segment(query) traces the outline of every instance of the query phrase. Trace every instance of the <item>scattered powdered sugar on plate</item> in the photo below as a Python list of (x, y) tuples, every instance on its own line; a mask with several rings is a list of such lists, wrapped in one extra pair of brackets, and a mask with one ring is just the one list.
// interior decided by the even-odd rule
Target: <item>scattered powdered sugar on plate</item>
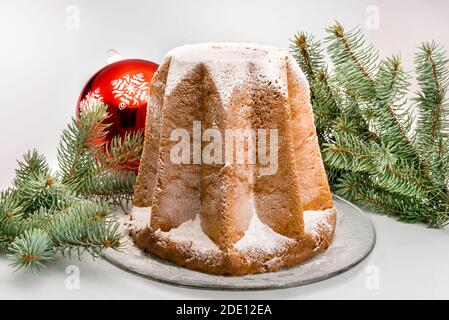
[[(353, 205), (338, 197), (334, 197), (335, 210), (338, 214), (336, 233), (332, 243), (325, 253), (294, 267), (269, 273), (255, 274), (239, 277), (218, 276), (199, 272), (178, 266), (151, 254), (147, 254), (137, 247), (130, 236), (125, 236), (126, 249), (119, 251), (109, 248), (102, 253), (103, 257), (110, 262), (129, 272), (140, 274), (146, 278), (184, 286), (211, 289), (238, 289), (242, 290), (282, 288), (308, 284), (334, 276), (353, 267), (370, 253), (375, 243), (375, 232), (372, 224), (366, 214)], [(129, 215), (123, 213), (121, 209), (117, 208), (117, 218), (120, 223), (120, 230), (125, 231), (126, 224), (129, 220)], [(278, 261), (277, 256), (266, 262), (267, 268), (275, 266)], [(305, 220), (313, 221), (316, 216), (310, 216), (306, 213)]]

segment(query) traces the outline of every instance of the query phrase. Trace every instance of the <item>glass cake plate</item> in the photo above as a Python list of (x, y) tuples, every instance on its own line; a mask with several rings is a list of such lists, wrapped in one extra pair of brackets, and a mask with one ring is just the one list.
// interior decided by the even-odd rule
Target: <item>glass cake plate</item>
[[(275, 289), (305, 285), (335, 276), (350, 269), (367, 257), (374, 247), (376, 238), (374, 227), (366, 214), (356, 206), (340, 197), (334, 195), (334, 203), (337, 213), (337, 224), (333, 242), (327, 250), (302, 264), (288, 269), (283, 269), (276, 272), (241, 276), (217, 276), (191, 270), (181, 267), (153, 255), (145, 253), (135, 246), (132, 239), (127, 235), (124, 247), (122, 251), (107, 249), (103, 254), (104, 259), (124, 270), (150, 279), (173, 285), (205, 289), (224, 290), (252, 290)], [(129, 215), (125, 214), (120, 208), (117, 213), (122, 231), (127, 234), (124, 223), (129, 220)]]

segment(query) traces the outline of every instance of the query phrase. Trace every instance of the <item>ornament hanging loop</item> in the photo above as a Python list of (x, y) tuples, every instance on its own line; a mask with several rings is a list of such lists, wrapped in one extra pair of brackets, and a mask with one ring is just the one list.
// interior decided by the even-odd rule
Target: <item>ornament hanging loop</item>
[(115, 62), (123, 60), (123, 57), (117, 50), (113, 49), (108, 49), (106, 53), (106, 61), (108, 65)]

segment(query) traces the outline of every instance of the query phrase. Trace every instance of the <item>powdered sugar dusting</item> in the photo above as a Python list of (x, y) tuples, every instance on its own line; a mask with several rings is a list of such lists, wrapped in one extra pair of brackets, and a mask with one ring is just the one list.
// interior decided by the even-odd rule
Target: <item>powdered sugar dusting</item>
[[(236, 249), (240, 250), (253, 249), (261, 249), (269, 251), (277, 248), (280, 246), (289, 244), (294, 240), (277, 233), (268, 226), (259, 220), (257, 214), (254, 214), (248, 229), (243, 237), (234, 245)], [(320, 233), (319, 228), (331, 229), (332, 227), (328, 220), (328, 215), (332, 213), (330, 208), (325, 210), (313, 211), (304, 211), (303, 215), (305, 232), (316, 236)]]
[(269, 269), (274, 269), (278, 264), (282, 263), (282, 259), (279, 257), (275, 257), (269, 260), (270, 261), (265, 262), (265, 266)]
[[(249, 226), (244, 235), (234, 246), (237, 250), (242, 251), (254, 249), (257, 250), (271, 251), (275, 250), (281, 246), (291, 244), (295, 241), (276, 232), (260, 220), (256, 213), (254, 205), (253, 206), (253, 215)], [(194, 219), (186, 221), (178, 227), (166, 232), (159, 230), (154, 231), (162, 238), (167, 238), (174, 242), (187, 244), (193, 250), (204, 254), (211, 251), (218, 251), (219, 247), (202, 231), (200, 215), (196, 215)], [(327, 230), (333, 229), (328, 218), (332, 213), (333, 209), (317, 210), (318, 211), (309, 210), (303, 212), (304, 226), (305, 232), (315, 236), (319, 236), (321, 227)], [(133, 207), (129, 224), (130, 228), (142, 229), (149, 226), (151, 218), (151, 207)], [(276, 263), (276, 260), (271, 263)]]
[(218, 246), (206, 235), (202, 229), (201, 224), (200, 216), (197, 214), (193, 220), (189, 220), (185, 222), (178, 227), (174, 228), (167, 232), (155, 231), (162, 237), (167, 237), (171, 240), (177, 242), (182, 242), (189, 243), (191, 249), (201, 252), (206, 252), (212, 250), (218, 250)]
[(314, 236), (319, 236), (319, 227), (324, 228), (329, 231), (332, 227), (329, 221), (329, 216), (332, 212), (333, 209), (327, 209), (325, 210), (318, 210), (316, 211), (312, 210), (304, 211), (303, 214), (305, 232), (313, 235)]
[(278, 92), (283, 96), (286, 97), (288, 93), (287, 75), (286, 66), (286, 56), (277, 56), (273, 57), (269, 57), (268, 59), (261, 59), (255, 63), (259, 71), (261, 80), (265, 82), (270, 84), (270, 86), (275, 87)]
[(247, 69), (245, 64), (238, 64), (227, 62), (217, 61), (213, 63), (206, 63), (206, 67), (213, 80), (219, 94), (221, 100), (225, 106), (228, 104), (235, 88), (243, 86), (245, 78), (246, 70)]
[(167, 77), (165, 89), (165, 96), (169, 96), (179, 83), (183, 79), (193, 70), (196, 65), (191, 63), (176, 59), (171, 58), (170, 66)]
[(307, 100), (309, 100), (308, 94), (309, 95), (310, 86), (308, 81), (304, 73), (296, 62), (294, 58), (291, 54), (288, 54), (287, 58), (287, 62), (289, 66), (291, 71), (292, 71), (294, 76), (299, 83), (303, 86), (304, 86), (304, 92), (307, 97)]
[(285, 49), (268, 46), (251, 43), (218, 43), (208, 42), (210, 43), (189, 44), (175, 48), (166, 55), (183, 61), (197, 63), (215, 61), (228, 61), (236, 64), (243, 61), (252, 60), (256, 60), (264, 57), (268, 58), (281, 56), (285, 57), (289, 55), (288, 50)]
[(258, 214), (254, 214), (249, 226), (243, 237), (236, 243), (235, 243), (234, 247), (239, 250), (254, 249), (261, 249), (269, 251), (274, 249), (281, 245), (293, 240), (277, 233), (265, 224), (261, 222), (257, 215)]
[(269, 82), (273, 85), (277, 86), (282, 96), (287, 96), (286, 63), (289, 56), (288, 50), (279, 48), (254, 44), (242, 43), (202, 43), (193, 45), (185, 45), (172, 50), (166, 55), (171, 59), (165, 92), (166, 95), (170, 95), (173, 90), (184, 78), (189, 72), (199, 65), (203, 65), (212, 77), (221, 99), (225, 107), (229, 102), (235, 88), (243, 85), (247, 79), (245, 78), (250, 65), (255, 65), (261, 72), (261, 80)]
[(129, 223), (129, 224), (132, 228), (141, 229), (146, 227), (149, 226), (151, 218), (151, 207), (138, 207), (134, 206), (131, 212), (131, 219)]

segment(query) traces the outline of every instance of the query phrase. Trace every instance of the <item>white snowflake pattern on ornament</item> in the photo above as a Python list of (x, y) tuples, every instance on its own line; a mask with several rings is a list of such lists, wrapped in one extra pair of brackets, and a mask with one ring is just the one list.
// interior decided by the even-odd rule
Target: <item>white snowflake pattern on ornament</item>
[(148, 93), (149, 83), (145, 79), (143, 73), (139, 73), (131, 76), (127, 74), (122, 78), (111, 81), (113, 88), (114, 98), (119, 98), (120, 102), (119, 109), (122, 110), (128, 106), (132, 105), (136, 106), (148, 100), (149, 96)]
[(103, 98), (100, 93), (100, 89), (98, 88), (96, 89), (88, 92), (85, 97), (80, 103), (80, 110), (83, 111), (87, 111), (91, 108), (96, 105), (97, 102), (102, 102)]

